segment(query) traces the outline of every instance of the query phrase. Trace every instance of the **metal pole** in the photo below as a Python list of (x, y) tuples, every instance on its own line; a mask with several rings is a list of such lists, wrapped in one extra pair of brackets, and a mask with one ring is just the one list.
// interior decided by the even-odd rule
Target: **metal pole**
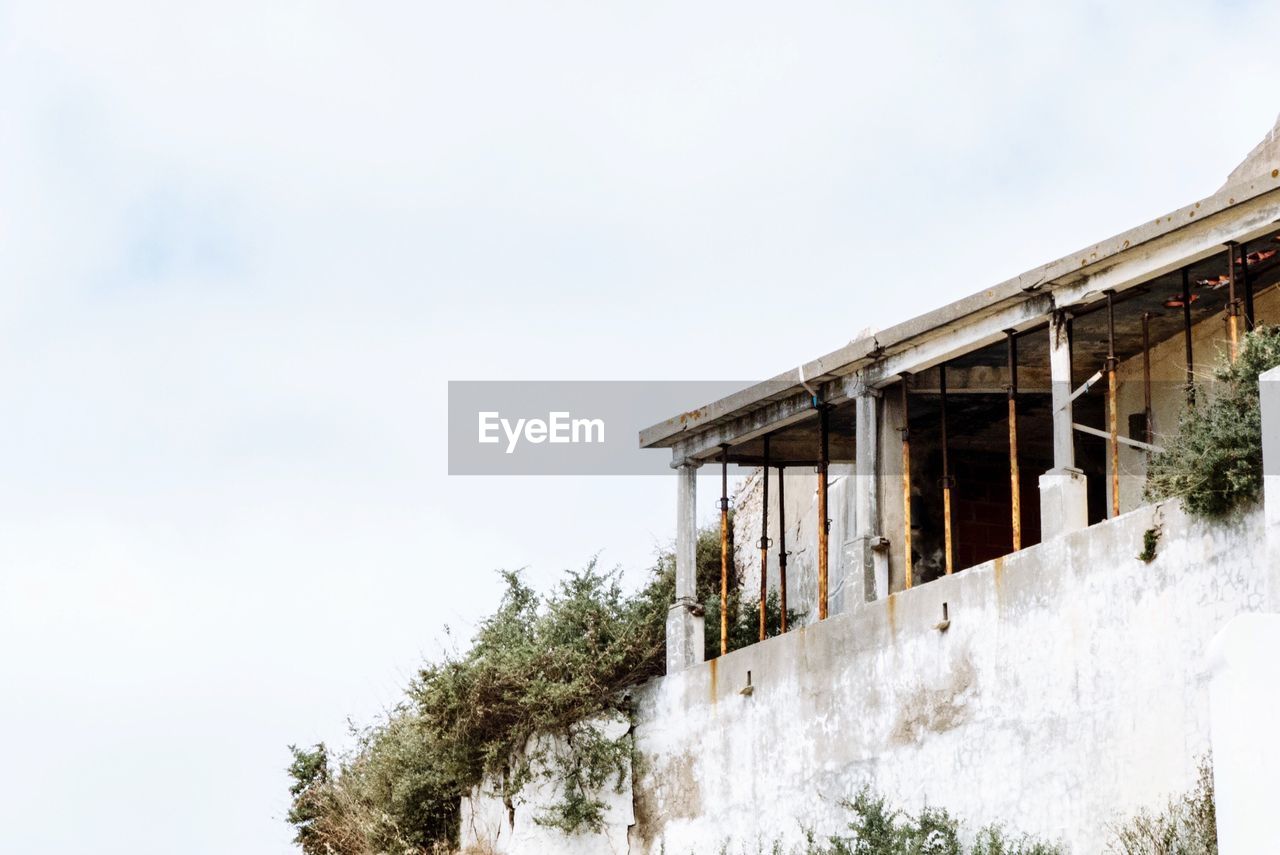
[(943, 494), (944, 552), (945, 574), (950, 575), (953, 571), (953, 564), (951, 504), (951, 482), (949, 464), (947, 426), (947, 405), (946, 364), (941, 364), (939, 370), (941, 448), (943, 476), (942, 480)]
[(1252, 331), (1255, 327), (1254, 297), (1252, 277), (1250, 277), (1247, 244), (1241, 244), (1239, 253), (1244, 289), (1244, 315), (1246, 331)]
[(1186, 375), (1186, 393), (1188, 405), (1195, 403), (1193, 343), (1191, 309), (1191, 294), (1188, 268), (1184, 267), (1181, 272), (1182, 276), (1182, 290)]
[(823, 403), (820, 410), (820, 456), (818, 472), (818, 620), (825, 620), (828, 615), (828, 533), (829, 525), (827, 504), (828, 499), (829, 429), (829, 408)]
[(911, 504), (911, 490), (908, 388), (909, 375), (903, 374), (901, 381), (902, 425), (901, 429), (903, 468), (902, 476), (903, 488), (904, 534), (904, 554), (905, 588), (910, 589), (913, 583)]
[(1114, 291), (1107, 291), (1108, 351), (1106, 362), (1109, 384), (1108, 401), (1111, 472), (1111, 501), (1112, 517), (1118, 516), (1120, 512), (1119, 479), (1119, 453), (1117, 400), (1118, 394), (1117, 359), (1115, 351)]
[(1015, 552), (1022, 549), (1020, 491), (1020, 473), (1018, 451), (1017, 418), (1017, 343), (1016, 332), (1012, 329), (1006, 331), (1007, 341), (1007, 358), (1009, 379), (1008, 394), (1009, 460), (1010, 466), (1012, 547)]
[(779, 539), (780, 608), (781, 612), (780, 623), (780, 632), (784, 634), (787, 630), (787, 563), (784, 489), (785, 485), (783, 465), (778, 465), (778, 469)]
[(728, 634), (728, 506), (727, 479), (728, 445), (722, 445), (722, 490), (720, 502), (721, 577), (720, 618), (721, 655), (727, 654)]
[(1151, 316), (1151, 312), (1144, 312), (1142, 319), (1143, 347), (1144, 395), (1144, 438), (1146, 443), (1151, 444), (1153, 440), (1153, 423), (1151, 365), (1150, 340), (1149, 325)]
[(767, 635), (766, 616), (767, 576), (767, 556), (770, 543), (768, 538), (769, 474), (770, 446), (770, 437), (766, 435), (763, 440), (762, 493), (761, 528), (761, 536), (759, 544), (761, 565), (760, 572), (759, 627), (759, 640), (764, 641)]
[(1237, 359), (1239, 347), (1239, 338), (1238, 319), (1239, 309), (1236, 288), (1236, 277), (1235, 264), (1237, 243), (1230, 241), (1227, 245), (1228, 255), (1228, 291), (1227, 320), (1230, 343), (1230, 355), (1232, 363)]

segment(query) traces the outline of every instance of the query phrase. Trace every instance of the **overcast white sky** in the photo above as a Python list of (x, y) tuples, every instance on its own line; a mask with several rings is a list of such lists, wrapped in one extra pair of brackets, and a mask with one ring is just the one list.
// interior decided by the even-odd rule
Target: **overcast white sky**
[(342, 740), (347, 715), (364, 722), (389, 702), (449, 624), (464, 630), (496, 602), (495, 568), (525, 566), (539, 587), (596, 553), (637, 575), (672, 530), (674, 485), (667, 478), (449, 479), (443, 435), (448, 379), (764, 378), (841, 345), (863, 327), (889, 325), (1211, 193), (1276, 119), (1280, 3), (985, 3), (495, 3), (125, 2), (0, 4), (0, 851), (7, 853), (287, 853), (286, 743)]

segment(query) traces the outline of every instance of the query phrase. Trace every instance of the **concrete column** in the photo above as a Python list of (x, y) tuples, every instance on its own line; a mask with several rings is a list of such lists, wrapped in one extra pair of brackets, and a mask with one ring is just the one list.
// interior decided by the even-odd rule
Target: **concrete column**
[(1270, 569), (1271, 609), (1280, 612), (1280, 366), (1260, 374), (1259, 387), (1261, 401), (1264, 485), (1264, 514), (1268, 555), (1267, 565)]
[(887, 596), (889, 592), (887, 543), (883, 540), (880, 507), (880, 474), (879, 432), (880, 394), (878, 390), (862, 389), (855, 396), (855, 469), (851, 487), (852, 518), (848, 530), (852, 534), (846, 549), (852, 583), (861, 585), (861, 599), (868, 602)]
[(1065, 312), (1057, 311), (1052, 316), (1049, 328), (1049, 351), (1053, 421), (1054, 470), (1075, 469), (1074, 448), (1073, 409), (1071, 400), (1072, 386), (1072, 360), (1068, 332), (1068, 317)]
[(677, 483), (676, 569), (675, 602), (669, 610), (666, 627), (667, 673), (673, 673), (704, 661), (704, 619), (696, 599), (696, 546), (697, 536), (696, 513), (696, 465), (685, 462), (676, 467)]
[(1087, 527), (1088, 522), (1086, 477), (1075, 467), (1072, 393), (1072, 363), (1067, 328), (1068, 315), (1063, 311), (1055, 311), (1049, 326), (1049, 344), (1053, 422), (1054, 468), (1040, 476), (1042, 541), (1046, 541), (1065, 533)]
[(1274, 712), (1280, 705), (1280, 661), (1273, 653), (1280, 648), (1280, 616), (1269, 614), (1243, 614), (1232, 619), (1212, 640), (1208, 654), (1210, 721), (1218, 842), (1220, 855), (1251, 855), (1280, 852), (1280, 823), (1276, 822), (1274, 787), (1275, 770), (1280, 767), (1280, 734), (1274, 726)]

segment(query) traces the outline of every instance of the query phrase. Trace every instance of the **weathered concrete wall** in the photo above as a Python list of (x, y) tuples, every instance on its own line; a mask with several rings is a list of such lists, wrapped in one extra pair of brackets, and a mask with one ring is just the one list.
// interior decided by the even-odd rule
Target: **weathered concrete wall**
[[(644, 760), (634, 785), (636, 822), (630, 833), (631, 852), (681, 853), (727, 842), (754, 847), (758, 841), (798, 843), (803, 827), (825, 834), (840, 830), (845, 818), (836, 802), (868, 783), (904, 807), (943, 805), (975, 827), (992, 821), (1064, 841), (1075, 854), (1101, 851), (1106, 823), (1192, 785), (1198, 757), (1209, 747), (1208, 695), (1202, 660), (1211, 638), (1233, 616), (1269, 606), (1260, 509), (1216, 526), (1191, 521), (1172, 504), (1148, 508), (874, 603), (650, 683), (640, 690), (634, 738)], [(1155, 526), (1162, 533), (1155, 561), (1138, 561), (1144, 532)], [(951, 622), (946, 632), (935, 629), (946, 603)], [(742, 695), (750, 671), (753, 692)]]
[[(1280, 705), (1280, 662), (1275, 655), (1280, 646), (1280, 614), (1244, 615), (1235, 618), (1215, 637), (1208, 655), (1218, 839), (1222, 855), (1242, 855), (1280, 851), (1280, 824), (1276, 823), (1272, 781), (1280, 764), (1280, 736), (1274, 728), (1274, 712)], [(1274, 599), (1280, 567), (1280, 430), (1264, 431), (1265, 515), (1267, 559)], [(1264, 425), (1280, 425), (1280, 367), (1260, 376), (1260, 392)]]
[[(841, 831), (848, 817), (838, 802), (868, 784), (901, 807), (944, 806), (974, 830), (990, 822), (1064, 842), (1071, 853), (1102, 852), (1109, 824), (1143, 807), (1156, 808), (1193, 785), (1199, 758), (1210, 748), (1210, 669), (1228, 679), (1216, 703), (1215, 739), (1235, 737), (1230, 699), (1251, 686), (1226, 656), (1206, 656), (1211, 641), (1234, 617), (1280, 609), (1280, 491), (1274, 488), (1278, 431), (1266, 431), (1268, 490), (1267, 503), (1219, 524), (1191, 520), (1174, 503), (1142, 507), (1120, 517), (875, 602), (849, 602), (831, 618), (651, 682), (635, 690), (634, 742), (640, 760), (628, 788), (602, 794), (608, 803), (606, 828), (599, 834), (567, 837), (534, 821), (556, 795), (553, 785), (537, 782), (509, 804), (481, 791), (463, 804), (463, 841), (481, 852), (577, 852), (686, 853), (726, 844), (736, 849), (800, 844), (805, 828), (821, 836)], [(806, 471), (788, 480), (788, 525), (798, 553), (812, 552), (814, 477)], [(751, 484), (739, 494), (739, 541), (748, 557), (759, 530), (749, 525)], [(1280, 410), (1280, 370), (1263, 377), (1267, 425)], [(1237, 746), (1234, 788), (1254, 772), (1247, 749)], [(1138, 559), (1149, 530), (1160, 533), (1154, 561)], [(850, 523), (833, 498), (833, 527)], [(809, 578), (812, 562), (796, 561), (796, 579)], [(809, 589), (802, 580), (792, 592), (802, 600)]]

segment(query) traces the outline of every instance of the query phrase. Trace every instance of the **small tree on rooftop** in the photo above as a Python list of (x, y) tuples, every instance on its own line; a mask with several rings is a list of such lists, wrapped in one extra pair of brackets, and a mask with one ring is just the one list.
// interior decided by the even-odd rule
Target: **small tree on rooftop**
[(1150, 501), (1179, 497), (1189, 513), (1205, 517), (1222, 517), (1240, 506), (1258, 501), (1263, 483), (1262, 454), (1262, 426), (1258, 384), (1261, 373), (1280, 364), (1280, 327), (1260, 326), (1244, 336), (1236, 362), (1224, 362), (1214, 372), (1213, 395), (1206, 401), (1186, 406), (1176, 434), (1165, 439), (1165, 450), (1151, 456), (1144, 495)]

